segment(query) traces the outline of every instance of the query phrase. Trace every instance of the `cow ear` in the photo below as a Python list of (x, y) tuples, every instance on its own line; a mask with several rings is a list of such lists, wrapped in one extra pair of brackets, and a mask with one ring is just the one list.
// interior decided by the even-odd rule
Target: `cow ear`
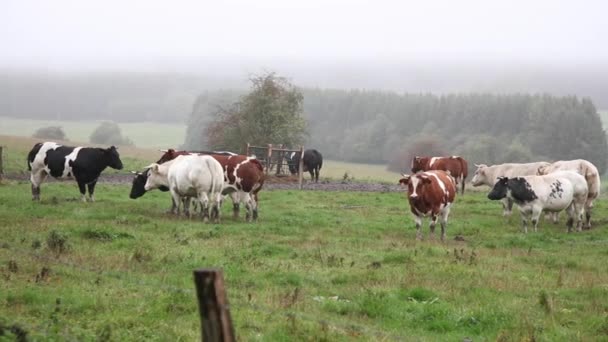
[(138, 175), (140, 174), (136, 171), (131, 170), (130, 172), (133, 174)]
[(159, 171), (158, 170), (159, 164), (155, 163), (153, 163), (149, 165), (144, 168), (154, 171), (155, 172)]
[(399, 181), (400, 186), (401, 185), (407, 185), (409, 184), (410, 176), (408, 175), (402, 174), (403, 179), (402, 177)]

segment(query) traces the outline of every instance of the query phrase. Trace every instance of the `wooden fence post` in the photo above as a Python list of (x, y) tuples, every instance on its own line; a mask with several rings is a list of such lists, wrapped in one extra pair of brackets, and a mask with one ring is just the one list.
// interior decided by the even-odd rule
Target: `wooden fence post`
[(299, 185), (299, 190), (302, 190), (303, 184), (303, 161), (304, 147), (302, 146), (300, 146), (300, 156), (298, 169)]
[(197, 294), (201, 321), (202, 337), (202, 341), (207, 342), (216, 342), (225, 341), (230, 342), (235, 341), (235, 334), (231, 319), (228, 301), (224, 286), (223, 274), (221, 269), (201, 269), (194, 271), (194, 278)]
[(250, 154), (250, 145), (248, 142), (246, 145), (246, 149), (244, 155), (249, 156)]
[(270, 171), (271, 166), (272, 150), (272, 144), (268, 144), (267, 158), (266, 163), (266, 173), (267, 175)]
[(283, 143), (279, 145), (279, 149), (281, 149), (282, 150), (278, 152), (277, 160), (276, 173), (277, 177), (280, 173), (281, 175), (283, 161), (284, 151), (282, 151), (284, 147)]

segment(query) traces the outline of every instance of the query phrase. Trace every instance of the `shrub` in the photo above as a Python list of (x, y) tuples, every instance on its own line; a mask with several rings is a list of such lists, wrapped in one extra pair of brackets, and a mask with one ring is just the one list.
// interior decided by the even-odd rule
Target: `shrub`
[(68, 140), (61, 126), (50, 126), (48, 127), (43, 127), (38, 129), (33, 135), (34, 138), (46, 139), (59, 140)]
[(91, 135), (89, 139), (91, 143), (109, 145), (135, 145), (128, 137), (124, 137), (119, 126), (114, 122), (102, 122), (95, 130)]

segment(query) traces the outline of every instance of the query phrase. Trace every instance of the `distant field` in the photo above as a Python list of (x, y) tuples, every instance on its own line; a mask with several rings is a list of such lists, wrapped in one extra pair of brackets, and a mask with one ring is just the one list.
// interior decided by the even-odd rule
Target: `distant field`
[[(120, 123), (119, 125), (123, 134), (131, 139), (137, 147), (163, 148), (176, 147), (183, 144), (185, 136), (186, 126), (182, 124), (172, 124), (145, 122), (143, 123)], [(103, 121), (67, 121), (45, 120), (21, 119), (2, 117), (0, 115), (0, 135), (9, 135), (31, 137), (34, 132), (41, 127), (56, 126), (62, 127), (67, 136), (70, 141), (88, 142), (91, 134), (94, 130)]]

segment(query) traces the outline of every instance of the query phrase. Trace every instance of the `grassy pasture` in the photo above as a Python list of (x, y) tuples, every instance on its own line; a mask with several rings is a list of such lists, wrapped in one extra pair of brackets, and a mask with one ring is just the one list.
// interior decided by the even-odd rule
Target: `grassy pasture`
[(198, 340), (200, 330), (191, 271), (201, 267), (223, 267), (232, 314), (239, 341), (325, 340), (330, 341), (379, 340), (462, 341), (466, 336), (475, 341), (606, 341), (608, 332), (608, 220), (604, 200), (597, 203), (595, 229), (578, 234), (566, 234), (564, 227), (542, 222), (539, 233), (521, 234), (518, 217), (502, 218), (500, 206), (486, 199), (484, 193), (468, 193), (458, 198), (450, 218), (446, 244), (428, 240), (428, 228), (424, 229), (425, 241), (415, 241), (415, 232), (403, 194), (305, 191), (262, 191), (260, 220), (256, 225), (231, 220), (229, 204), (224, 207), (222, 224), (204, 224), (196, 220), (176, 219), (163, 214), (169, 203), (168, 195), (154, 191), (137, 200), (128, 199), (128, 186), (100, 184), (96, 192), (97, 203), (79, 203), (77, 187), (71, 182), (43, 184), (41, 203), (31, 203), (28, 182), (5, 181), (0, 188), (0, 327), (20, 327), (36, 340)]

